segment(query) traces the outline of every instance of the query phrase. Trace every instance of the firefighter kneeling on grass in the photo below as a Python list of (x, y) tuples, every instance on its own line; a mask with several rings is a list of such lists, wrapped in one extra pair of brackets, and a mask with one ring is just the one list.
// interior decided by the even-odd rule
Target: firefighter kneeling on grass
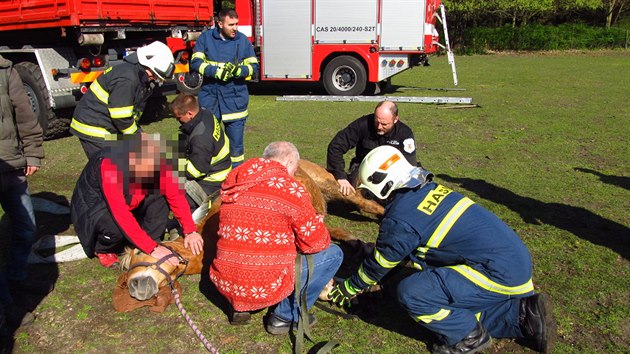
[(520, 338), (534, 350), (546, 353), (550, 351), (555, 330), (550, 298), (544, 294), (534, 294), (531, 257), (527, 248), (511, 228), (486, 209), (460, 194), (432, 181), (432, 174), (420, 168), (410, 165), (397, 148), (382, 146), (371, 151), (364, 159), (359, 168), (360, 188), (366, 188), (379, 198), (387, 202), (374, 253), (365, 259), (356, 274), (334, 286), (329, 296), (341, 307), (368, 286), (373, 285), (408, 256), (419, 271), (401, 281), (397, 289), (398, 300), (411, 317), (436, 335), (441, 343), (433, 347), (433, 353), (476, 353), (488, 347), (492, 338)]

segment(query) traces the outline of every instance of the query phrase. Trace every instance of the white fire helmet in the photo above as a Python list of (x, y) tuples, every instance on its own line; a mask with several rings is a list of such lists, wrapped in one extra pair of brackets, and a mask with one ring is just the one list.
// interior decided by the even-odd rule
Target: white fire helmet
[(357, 188), (363, 188), (367, 189), (380, 199), (387, 199), (394, 190), (402, 188), (413, 188), (419, 186), (422, 182), (419, 178), (423, 169), (411, 165), (397, 148), (388, 145), (384, 145), (371, 150), (364, 158), (359, 168), (359, 178), (360, 184)]
[(137, 54), (139, 63), (149, 69), (162, 81), (172, 78), (174, 73), (174, 57), (169, 47), (165, 44), (159, 41), (155, 41), (155, 42), (137, 49)]

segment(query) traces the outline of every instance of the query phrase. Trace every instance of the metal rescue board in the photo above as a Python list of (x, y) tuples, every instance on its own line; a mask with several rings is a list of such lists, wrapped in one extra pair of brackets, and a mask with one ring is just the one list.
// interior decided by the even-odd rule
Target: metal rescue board
[(266, 78), (299, 78), (306, 79), (312, 77), (311, 68), (312, 57), (311, 44), (311, 0), (279, 0), (275, 1), (263, 1), (262, 35), (263, 71), (262, 76)]
[(425, 23), (426, 0), (391, 0), (387, 1), (381, 1), (380, 50), (422, 50), (424, 47)]
[(468, 97), (438, 97), (394, 96), (336, 96), (314, 95), (286, 95), (284, 96), (276, 97), (276, 101), (305, 101), (356, 102), (380, 102), (384, 100), (395, 102), (413, 103), (458, 104), (472, 104), (472, 98)]
[(378, 0), (315, 0), (315, 43), (376, 43), (377, 37)]

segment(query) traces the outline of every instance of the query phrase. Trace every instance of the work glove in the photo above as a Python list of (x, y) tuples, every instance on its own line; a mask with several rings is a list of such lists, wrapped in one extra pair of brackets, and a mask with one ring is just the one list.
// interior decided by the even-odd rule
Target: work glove
[(329, 294), (332, 302), (341, 307), (345, 306), (350, 307), (352, 298), (362, 291), (354, 287), (350, 283), (350, 279), (346, 279), (346, 280), (342, 282), (335, 285)]
[(236, 78), (240, 78), (243, 70), (242, 71), (242, 66), (235, 66), (233, 71), (232, 72), (232, 76)]
[(222, 81), (227, 81), (233, 77), (234, 64), (233, 64), (229, 62), (224, 65), (219, 67), (216, 72), (215, 74), (215, 78)]

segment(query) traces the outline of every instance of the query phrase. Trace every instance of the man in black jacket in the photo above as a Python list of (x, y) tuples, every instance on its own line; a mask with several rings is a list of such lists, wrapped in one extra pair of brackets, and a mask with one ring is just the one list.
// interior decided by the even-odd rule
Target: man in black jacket
[(171, 111), (181, 124), (180, 131), (180, 143), (184, 151), (185, 163), (184, 168), (186, 180), (187, 199), (192, 210), (198, 207), (202, 200), (191, 192), (200, 187), (203, 191), (203, 197), (212, 195), (219, 190), (228, 173), (232, 170), (231, 163), (229, 142), (219, 121), (208, 111), (200, 108), (195, 97), (188, 94), (179, 94), (170, 105)]
[[(376, 107), (374, 113), (359, 118), (337, 133), (328, 146), (327, 157), (327, 169), (335, 178), (339, 184), (341, 193), (346, 196), (355, 193), (356, 178), (358, 173), (358, 166), (369, 151), (379, 146), (390, 145), (399, 149), (408, 162), (416, 166), (416, 146), (412, 130), (399, 120), (397, 104), (390, 101), (381, 101)], [(355, 157), (351, 160), (349, 172), (345, 172), (344, 154), (355, 147)]]

